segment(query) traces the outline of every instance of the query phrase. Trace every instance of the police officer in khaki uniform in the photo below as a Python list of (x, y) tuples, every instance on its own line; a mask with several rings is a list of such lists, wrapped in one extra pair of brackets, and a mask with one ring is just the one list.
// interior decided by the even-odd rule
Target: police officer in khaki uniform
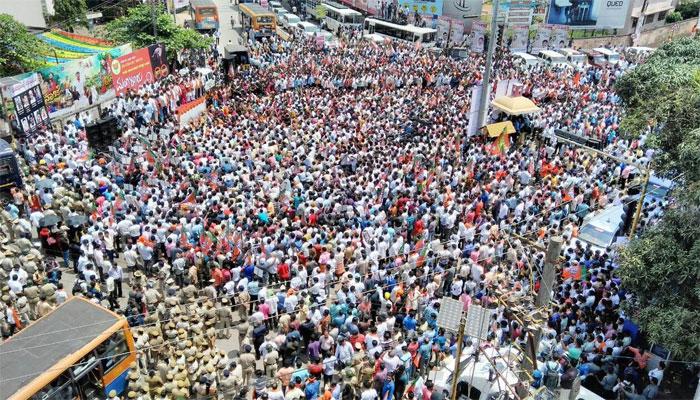
[(271, 345), (266, 346), (267, 353), (263, 360), (266, 374), (268, 377), (273, 378), (276, 376), (278, 369), (278, 362), (279, 356), (278, 351)]
[(232, 314), (231, 310), (229, 306), (229, 302), (228, 298), (224, 297), (221, 301), (222, 305), (217, 310), (217, 317), (219, 322), (218, 331), (218, 337), (227, 339), (231, 337), (230, 329), (232, 322)]
[(223, 378), (219, 380), (219, 392), (222, 396), (223, 400), (233, 400), (237, 393), (240, 383), (234, 376), (233, 377), (227, 368), (223, 372)]
[(38, 319), (37, 312), (37, 307), (40, 300), (40, 287), (33, 285), (24, 288), (23, 293), (26, 298), (27, 298), (27, 302), (29, 307), (29, 318), (33, 320)]

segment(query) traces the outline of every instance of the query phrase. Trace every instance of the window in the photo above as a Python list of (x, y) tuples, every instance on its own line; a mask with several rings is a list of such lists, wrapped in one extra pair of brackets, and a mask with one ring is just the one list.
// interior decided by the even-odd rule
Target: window
[(260, 16), (262, 17), (257, 17), (257, 22), (259, 23), (268, 24), (272, 23), (272, 17), (270, 16)]
[(201, 16), (208, 17), (216, 15), (216, 9), (212, 8), (199, 8), (199, 13)]
[(32, 400), (69, 400), (75, 398), (74, 394), (77, 393), (72, 382), (69, 371), (65, 371), (65, 372), (30, 398)]
[(658, 13), (657, 21), (661, 21), (664, 20), (667, 14), (667, 11), (663, 11)]
[(645, 16), (643, 25), (649, 24), (653, 22), (654, 22), (654, 14), (650, 14), (650, 15)]
[(96, 348), (97, 357), (101, 360), (103, 371), (105, 374), (112, 368), (128, 356), (129, 350), (125, 340), (123, 331), (120, 330), (111, 336), (108, 340), (104, 342)]

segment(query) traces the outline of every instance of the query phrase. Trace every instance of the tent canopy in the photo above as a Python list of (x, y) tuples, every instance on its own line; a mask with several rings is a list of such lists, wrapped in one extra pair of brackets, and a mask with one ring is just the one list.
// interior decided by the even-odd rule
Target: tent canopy
[(510, 115), (518, 115), (536, 113), (540, 111), (540, 108), (536, 106), (532, 100), (521, 96), (514, 97), (502, 96), (493, 100), (491, 104), (495, 108)]
[(504, 129), (506, 134), (512, 134), (516, 132), (516, 131), (511, 121), (502, 121), (504, 122), (499, 122), (487, 125), (485, 127), (489, 137), (497, 137), (504, 133)]

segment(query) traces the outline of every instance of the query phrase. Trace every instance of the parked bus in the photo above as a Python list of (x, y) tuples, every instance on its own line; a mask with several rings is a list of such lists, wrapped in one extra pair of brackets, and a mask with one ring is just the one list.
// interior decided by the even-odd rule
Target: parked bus
[(110, 391), (115, 390), (119, 395), (125, 391), (130, 364), (136, 361), (135, 345), (126, 318), (83, 298), (73, 297), (45, 316), (34, 322), (0, 345), (0, 398), (13, 400), (84, 399), (106, 399)]
[(346, 27), (361, 28), (365, 17), (359, 12), (337, 3), (327, 1), (322, 3), (326, 13), (324, 19), (327, 29), (332, 32), (337, 34), (340, 28), (348, 28)]
[(364, 34), (378, 34), (385, 37), (415, 43), (420, 43), (425, 47), (435, 47), (436, 30), (431, 28), (423, 27), (417, 27), (413, 25), (402, 25), (375, 18), (367, 18), (364, 22)]
[(3, 191), (9, 191), (10, 188), (15, 187), (21, 188), (23, 185), (20, 168), (16, 156), (15, 152), (6, 140), (0, 139), (0, 189)]
[(239, 6), (241, 13), (242, 27), (244, 31), (249, 31), (255, 39), (259, 39), (263, 37), (268, 37), (275, 34), (277, 25), (276, 16), (269, 10), (255, 3), (246, 3)]
[(219, 16), (217, 7), (213, 0), (190, 0), (190, 13), (193, 23), (194, 29), (201, 31), (213, 31), (219, 29)]

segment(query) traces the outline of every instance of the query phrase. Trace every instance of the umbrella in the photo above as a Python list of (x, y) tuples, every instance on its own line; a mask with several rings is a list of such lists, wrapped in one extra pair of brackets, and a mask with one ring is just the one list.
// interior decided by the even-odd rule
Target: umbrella
[(41, 217), (40, 223), (40, 227), (44, 227), (56, 225), (61, 219), (59, 216), (55, 215), (49, 215), (42, 218)]
[(84, 215), (74, 215), (68, 217), (66, 222), (68, 226), (73, 227), (77, 227), (82, 225), (87, 221), (87, 217)]
[(502, 96), (494, 99), (491, 103), (493, 107), (510, 115), (520, 115), (540, 112), (540, 108), (531, 100), (522, 96), (513, 97), (507, 96)]
[(55, 186), (55, 182), (53, 180), (46, 178), (47, 179), (43, 179), (37, 182), (36, 187), (38, 189), (52, 188)]

